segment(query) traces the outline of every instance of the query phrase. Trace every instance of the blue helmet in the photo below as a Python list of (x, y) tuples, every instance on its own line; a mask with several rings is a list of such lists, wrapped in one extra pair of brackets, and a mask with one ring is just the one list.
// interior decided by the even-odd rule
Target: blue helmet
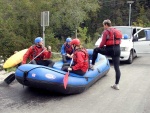
[(68, 37), (66, 40), (66, 42), (71, 42), (72, 40), (72, 39)]
[(34, 43), (36, 44), (44, 40), (40, 37), (38, 37), (36, 38), (35, 39)]
[(123, 38), (125, 39), (128, 39), (130, 37), (126, 34), (125, 33)]

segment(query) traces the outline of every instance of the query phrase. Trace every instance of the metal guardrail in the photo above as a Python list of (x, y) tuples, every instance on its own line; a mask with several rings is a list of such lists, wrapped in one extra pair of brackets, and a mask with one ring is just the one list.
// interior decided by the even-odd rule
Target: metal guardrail
[(51, 59), (55, 61), (63, 59), (62, 58), (61, 53), (57, 52), (52, 52), (52, 56)]

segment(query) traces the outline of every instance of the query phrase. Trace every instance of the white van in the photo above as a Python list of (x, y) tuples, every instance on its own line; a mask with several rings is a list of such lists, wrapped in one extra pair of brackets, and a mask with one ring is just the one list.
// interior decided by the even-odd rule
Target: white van
[(135, 39), (139, 41), (134, 41), (133, 46), (134, 44), (134, 48), (136, 51), (137, 56), (142, 56), (142, 54), (150, 54), (150, 27), (146, 27), (148, 28), (143, 28), (137, 31), (134, 35), (134, 37), (137, 38)]
[[(137, 57), (136, 51), (134, 47), (134, 43), (138, 41), (140, 38), (144, 38), (145, 36), (144, 30), (143, 29), (142, 27), (126, 26), (113, 26), (114, 28), (119, 29), (122, 33), (123, 35), (120, 46), (121, 48), (121, 52), (120, 61), (128, 61), (126, 62), (130, 64), (132, 63), (134, 58)], [(98, 47), (101, 41), (102, 37), (102, 35), (97, 41), (95, 44), (96, 47)], [(142, 31), (143, 30), (143, 32), (136, 33), (139, 31)], [(123, 37), (126, 35), (128, 37)]]

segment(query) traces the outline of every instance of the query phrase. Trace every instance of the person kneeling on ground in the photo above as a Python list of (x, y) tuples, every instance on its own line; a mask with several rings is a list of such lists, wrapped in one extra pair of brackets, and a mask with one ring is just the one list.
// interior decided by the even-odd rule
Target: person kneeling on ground
[(27, 59), (30, 58), (31, 62), (31, 64), (44, 65), (44, 66), (53, 67), (54, 63), (52, 60), (48, 60), (51, 56), (52, 52), (51, 54), (51, 48), (49, 45), (48, 48), (44, 47), (43, 46), (43, 39), (40, 37), (38, 37), (34, 39), (36, 40), (34, 41), (35, 45), (30, 46), (26, 53), (24, 54), (22, 64), (26, 64)]
[(69, 64), (70, 65), (69, 63), (64, 63), (61, 70), (65, 71), (69, 71), (76, 74), (80, 75), (84, 75), (88, 69), (89, 65), (88, 58), (89, 57), (86, 49), (83, 48), (80, 44), (80, 40), (78, 39), (74, 39), (71, 41), (71, 45), (72, 45), (74, 49), (73, 58), (73, 63), (74, 61), (73, 66), (72, 64), (70, 68)]

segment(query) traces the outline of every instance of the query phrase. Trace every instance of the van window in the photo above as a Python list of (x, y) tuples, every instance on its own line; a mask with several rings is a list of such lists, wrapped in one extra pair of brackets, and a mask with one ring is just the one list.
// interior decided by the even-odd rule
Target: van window
[(132, 28), (130, 27), (123, 27), (115, 26), (113, 27), (118, 29), (123, 33), (121, 34), (126, 34), (130, 37), (129, 38), (132, 38), (130, 36), (132, 35)]
[(144, 38), (145, 37), (145, 33), (144, 30), (141, 30), (138, 34), (138, 38), (141, 39), (139, 38)]

